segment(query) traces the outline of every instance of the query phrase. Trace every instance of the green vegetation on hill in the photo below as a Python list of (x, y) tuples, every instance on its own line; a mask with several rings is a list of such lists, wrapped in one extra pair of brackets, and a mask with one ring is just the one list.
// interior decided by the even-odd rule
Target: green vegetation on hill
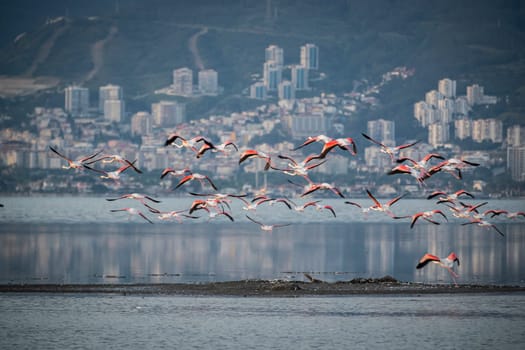
[[(83, 80), (93, 67), (91, 52), (93, 44), (106, 37), (112, 26), (119, 30), (103, 51), (103, 63), (93, 78), (83, 84), (95, 91), (101, 85), (113, 83), (124, 87), (128, 108), (135, 110), (149, 109), (151, 103), (166, 97), (152, 94), (156, 90), (171, 84), (173, 69), (187, 66), (197, 72), (193, 56), (188, 48), (189, 38), (206, 26), (209, 31), (198, 38), (198, 49), (205, 66), (219, 72), (219, 83), (224, 89), (224, 94), (217, 98), (187, 99), (189, 114), (195, 118), (254, 104), (240, 97), (252, 82), (252, 73), (262, 74), (265, 47), (274, 43), (284, 49), (285, 64), (298, 64), (300, 46), (310, 41), (320, 47), (320, 71), (326, 74), (327, 79), (313, 83), (312, 95), (324, 92), (342, 93), (352, 91), (354, 80), (367, 79), (375, 82), (386, 72), (397, 66), (415, 68), (416, 74), (408, 80), (393, 82), (381, 92), (381, 107), (360, 117), (360, 121), (380, 117), (392, 119), (415, 127), (412, 115), (413, 103), (424, 98), (425, 92), (437, 88), (437, 80), (447, 77), (458, 81), (458, 94), (464, 94), (466, 86), (476, 83), (484, 86), (486, 94), (504, 97), (504, 102), (492, 117), (502, 118), (505, 123), (522, 122), (525, 104), (525, 4), (521, 1), (395, 1), (288, 1), (212, 0), (182, 1), (155, 0), (151, 1), (133, 0), (119, 3), (118, 11), (97, 0), (89, 7), (68, 9), (71, 16), (63, 33), (57, 38), (48, 55), (37, 67), (33, 75), (49, 75), (61, 78), (63, 86)], [(0, 75), (19, 75), (27, 71), (50, 36), (67, 22), (43, 25), (36, 20), (24, 36), (15, 43), (11, 41), (0, 50)], [(65, 1), (53, 0), (48, 9), (60, 9)], [(399, 129), (401, 138), (404, 130), (411, 132), (410, 128)], [(27, 17), (32, 18), (39, 14), (30, 12)]]

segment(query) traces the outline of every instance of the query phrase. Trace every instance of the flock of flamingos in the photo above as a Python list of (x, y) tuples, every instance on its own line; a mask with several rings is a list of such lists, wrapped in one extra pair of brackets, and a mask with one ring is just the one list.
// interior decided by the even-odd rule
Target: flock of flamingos
[[(321, 200), (308, 200), (314, 192), (331, 191), (335, 197), (345, 198), (343, 193), (333, 184), (316, 182), (311, 179), (309, 171), (322, 165), (329, 160), (330, 154), (334, 152), (342, 152), (354, 157), (357, 153), (356, 142), (351, 138), (332, 138), (325, 135), (309, 136), (303, 143), (290, 150), (313, 149), (316, 142), (323, 145), (318, 153), (313, 153), (303, 159), (297, 159), (289, 155), (271, 155), (255, 149), (246, 149), (240, 153), (238, 164), (258, 158), (263, 160), (265, 171), (275, 171), (306, 180), (303, 185), (287, 179), (289, 183), (296, 186), (301, 193), (297, 196), (306, 202), (299, 204), (286, 197), (276, 198), (268, 196), (264, 190), (256, 193), (250, 201), (247, 194), (227, 194), (219, 192), (211, 177), (192, 171), (189, 166), (177, 168), (166, 167), (160, 175), (160, 180), (170, 175), (179, 180), (173, 190), (177, 189), (192, 181), (198, 181), (203, 188), (214, 189), (201, 193), (189, 192), (195, 199), (188, 209), (163, 212), (153, 206), (160, 201), (151, 196), (139, 193), (123, 194), (115, 198), (107, 198), (108, 202), (124, 199), (138, 200), (143, 206), (143, 211), (132, 206), (111, 210), (111, 212), (126, 212), (131, 216), (139, 216), (146, 221), (153, 224), (144, 211), (148, 211), (157, 216), (159, 220), (175, 220), (179, 222), (188, 219), (199, 219), (196, 213), (205, 212), (210, 219), (222, 216), (234, 222), (234, 218), (230, 204), (233, 198), (242, 202), (242, 210), (255, 213), (258, 206), (280, 203), (288, 209), (303, 213), (309, 206), (320, 211), (325, 210), (336, 218), (336, 212), (332, 206), (321, 204)], [(430, 153), (419, 160), (400, 156), (401, 150), (414, 146), (418, 141), (393, 147), (389, 147), (363, 133), (364, 138), (379, 147), (381, 152), (389, 156), (393, 165), (388, 175), (401, 174), (411, 176), (423, 188), (426, 181), (437, 173), (447, 173), (459, 180), (462, 179), (462, 170), (466, 167), (475, 167), (479, 164), (463, 159), (452, 158), (446, 159), (438, 153)], [(472, 224), (490, 228), (500, 235), (505, 235), (490, 219), (496, 217), (505, 217), (511, 219), (525, 216), (525, 212), (509, 212), (505, 210), (495, 209), (482, 210), (481, 207), (489, 203), (467, 204), (461, 198), (475, 198), (472, 194), (464, 190), (459, 190), (453, 193), (434, 191), (428, 195), (427, 199), (437, 199), (436, 203), (446, 206), (454, 217), (467, 220), (461, 225)], [(100, 178), (119, 182), (122, 174), (127, 170), (142, 173), (135, 163), (116, 154), (103, 154), (102, 150), (90, 155), (74, 160), (67, 157), (56, 149), (50, 146), (50, 150), (68, 162), (62, 168), (79, 170), (83, 169), (99, 174)], [(187, 150), (198, 159), (204, 158), (210, 153), (220, 153), (227, 156), (240, 151), (235, 142), (214, 143), (202, 136), (186, 138), (177, 133), (169, 134), (163, 146)], [(344, 203), (357, 208), (366, 214), (370, 211), (382, 212), (393, 219), (410, 219), (410, 228), (422, 220), (438, 226), (442, 220), (448, 221), (446, 214), (440, 208), (418, 212), (405, 216), (396, 216), (390, 208), (405, 196), (398, 196), (384, 203), (380, 202), (367, 188), (366, 193), (372, 202), (370, 206), (365, 207), (358, 203), (344, 200)], [(435, 263), (448, 270), (455, 284), (458, 276), (453, 269), (455, 264), (461, 264), (455, 253), (451, 252), (446, 258), (427, 253), (421, 258), (416, 268), (422, 268), (430, 263)], [(264, 231), (271, 231), (275, 228), (290, 225), (264, 223), (252, 215), (246, 215), (247, 219), (259, 226)], [(102, 170), (112, 163), (118, 163), (120, 167), (112, 171)]]

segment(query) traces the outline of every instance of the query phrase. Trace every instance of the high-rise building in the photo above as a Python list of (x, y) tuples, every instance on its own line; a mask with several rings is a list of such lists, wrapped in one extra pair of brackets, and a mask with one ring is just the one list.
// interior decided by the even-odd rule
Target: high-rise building
[(439, 91), (435, 90), (431, 90), (425, 94), (425, 102), (430, 106), (434, 108), (437, 108), (438, 106), (439, 100), (443, 99), (443, 96)]
[(69, 113), (74, 117), (87, 116), (89, 111), (89, 89), (77, 86), (70, 86), (65, 89), (65, 111)]
[(317, 46), (313, 44), (308, 43), (300, 48), (300, 61), (301, 65), (305, 67), (306, 69), (317, 70), (319, 66), (319, 50)]
[(278, 89), (278, 93), (279, 99), (284, 100), (294, 100), (295, 98), (295, 89), (291, 81), (287, 80), (284, 80), (279, 84)]
[(275, 62), (275, 64), (282, 68), (284, 63), (284, 60), (283, 49), (275, 45), (269, 45), (265, 50), (265, 62), (271, 61)]
[(173, 101), (160, 101), (160, 102), (152, 104), (152, 112), (154, 125), (162, 127), (174, 127), (178, 124), (184, 123), (185, 117), (185, 104)]
[(503, 125), (501, 120), (490, 118), (487, 119), (477, 119), (472, 121), (472, 139), (477, 142), (489, 141), (494, 143), (498, 143), (503, 141)]
[(300, 139), (305, 138), (312, 135), (319, 134), (326, 134), (329, 128), (330, 118), (321, 111), (317, 112), (307, 113), (299, 113), (288, 115), (285, 122), (291, 133), (293, 139)]
[(274, 61), (268, 61), (264, 63), (263, 70), (263, 80), (266, 87), (268, 91), (275, 91), (282, 80), (282, 68)]
[(484, 91), (484, 87), (477, 84), (473, 84), (475, 85), (467, 86), (467, 100), (470, 106), (473, 106), (479, 104), (483, 101)]
[(465, 118), (458, 119), (454, 121), (455, 133), (455, 138), (462, 140), (466, 139), (471, 137), (472, 133), (472, 123), (471, 119), (465, 117)]
[(515, 125), (508, 128), (507, 129), (507, 146), (524, 146), (525, 144), (525, 126)]
[(123, 100), (123, 92), (121, 87), (117, 85), (114, 85), (110, 84), (103, 86), (99, 87), (99, 111), (104, 114), (105, 114), (104, 107), (106, 99), (107, 100)]
[(441, 146), (448, 142), (450, 138), (449, 127), (449, 123), (435, 123), (428, 126), (428, 142), (431, 146), (436, 147)]
[(309, 88), (308, 81), (308, 70), (305, 66), (301, 65), (294, 65), (291, 69), (291, 76), (292, 84), (296, 90), (306, 90)]
[(444, 97), (452, 99), (456, 97), (456, 82), (457, 81), (446, 78), (441, 80), (438, 83), (438, 90)]
[(104, 119), (114, 122), (119, 123), (123, 120), (125, 108), (125, 103), (123, 100), (111, 99), (106, 99), (104, 105)]
[(193, 71), (185, 66), (184, 68), (180, 68), (173, 71), (173, 82), (172, 86), (173, 90), (176, 95), (189, 96), (193, 95)]
[(388, 146), (395, 146), (395, 122), (393, 121), (382, 119), (377, 120), (372, 120), (367, 122), (367, 134), (372, 138), (379, 141), (384, 144)]
[(525, 181), (525, 146), (515, 146), (511, 147), (507, 147), (507, 167), (510, 171), (511, 177), (514, 181), (521, 181), (519, 182)]
[(250, 88), (250, 98), (264, 100), (267, 98), (267, 88), (265, 83), (263, 82), (257, 82), (253, 84), (252, 84)]
[(454, 110), (456, 114), (460, 115), (467, 116), (470, 109), (466, 96), (461, 96), (455, 99), (455, 103)]
[(142, 111), (134, 114), (131, 119), (131, 133), (133, 136), (140, 135), (150, 135), (152, 132), (153, 117), (148, 112)]
[(200, 93), (207, 95), (214, 95), (218, 94), (218, 72), (212, 69), (208, 69), (206, 70), (202, 70), (198, 72), (198, 86)]

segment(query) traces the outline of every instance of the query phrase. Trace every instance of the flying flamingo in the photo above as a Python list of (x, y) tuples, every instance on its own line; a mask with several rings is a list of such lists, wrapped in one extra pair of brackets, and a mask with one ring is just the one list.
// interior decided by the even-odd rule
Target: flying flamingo
[(336, 194), (337, 195), (342, 198), (345, 198), (341, 191), (335, 186), (331, 184), (324, 182), (326, 183), (311, 183), (307, 189), (299, 197), (303, 197), (314, 192), (318, 190), (329, 190)]
[(384, 153), (389, 155), (393, 163), (396, 160), (394, 159), (402, 148), (403, 149), (413, 146), (419, 142), (419, 141), (392, 147), (389, 147), (378, 141), (363, 133), (361, 133), (363, 137), (380, 146), (380, 152)]
[[(128, 161), (128, 160), (121, 156), (117, 154), (113, 154), (111, 155), (106, 155), (91, 161), (85, 163), (89, 165), (90, 165), (96, 162), (109, 163), (117, 162), (125, 165), (131, 162)], [(132, 167), (136, 172), (141, 173), (142, 173), (139, 169), (132, 165)]]
[(265, 165), (264, 170), (268, 170), (271, 166), (271, 156), (263, 152), (260, 152), (253, 149), (248, 149), (241, 154), (239, 160), (239, 165), (247, 159), (253, 157), (265, 159), (266, 160), (266, 164)]
[(175, 170), (174, 168), (168, 167), (164, 169), (161, 174), (160, 177), (162, 179), (169, 174), (175, 176), (185, 176), (192, 173), (192, 171), (187, 167), (184, 168), (180, 170)]
[(169, 211), (163, 212), (146, 204), (144, 206), (148, 207), (149, 211), (153, 213), (158, 214), (158, 218), (161, 220), (169, 220), (173, 219), (177, 220), (178, 223), (182, 223), (182, 217), (184, 217), (194, 219), (198, 219), (199, 217), (186, 214), (185, 215), (186, 210)]
[(125, 194), (120, 196), (116, 198), (108, 198), (105, 200), (110, 201), (114, 201), (122, 199), (134, 199), (139, 201), (143, 204), (145, 204), (145, 200), (147, 200), (151, 201), (155, 203), (160, 203), (161, 201), (155, 199), (147, 195), (136, 193), (132, 193), (128, 194)]
[(84, 167), (86, 163), (87, 162), (95, 157), (103, 151), (101, 150), (88, 156), (83, 157), (77, 160), (72, 160), (60, 153), (55, 149), (53, 147), (49, 146), (50, 150), (68, 162), (68, 166), (62, 166), (62, 168), (67, 169), (80, 169)]
[(131, 218), (131, 215), (137, 215), (141, 217), (150, 223), (153, 224), (153, 222), (142, 213), (142, 212), (135, 208), (129, 207), (125, 208), (119, 209), (113, 209), (109, 210), (112, 212), (116, 212), (125, 211), (129, 213), (129, 217)]
[(431, 219), (433, 215), (438, 214), (444, 217), (447, 222), (448, 220), (446, 216), (441, 210), (435, 209), (436, 210), (432, 210), (415, 213), (412, 217), (410, 228), (414, 228), (413, 227), (418, 219), (421, 218), (425, 220), (434, 224), (439, 225), (440, 223)]
[(192, 180), (198, 180), (204, 187), (204, 180), (207, 180), (209, 184), (213, 187), (213, 189), (217, 190), (217, 188), (210, 178), (208, 176), (201, 174), (197, 173), (193, 173), (188, 175), (187, 175), (181, 179), (174, 189), (176, 189), (183, 185), (185, 183)]
[(295, 161), (292, 157), (281, 155), (277, 155), (281, 159), (285, 159), (289, 161), (288, 165), (287, 163), (288, 168), (283, 169), (275, 167), (276, 166), (271, 166), (272, 169), (280, 171), (288, 175), (295, 176), (302, 176), (309, 180), (308, 171), (321, 165), (327, 161), (325, 160), (318, 163), (307, 165), (311, 160), (318, 157), (314, 155), (309, 156), (304, 160), (300, 162)]
[(124, 171), (133, 166), (136, 161), (130, 162), (126, 160), (127, 164), (114, 171), (107, 172), (107, 171), (97, 169), (89, 167), (89, 166), (84, 164), (84, 167), (93, 171), (104, 174), (100, 176), (100, 178), (107, 179), (111, 179), (116, 181), (120, 180), (120, 176)]
[(420, 259), (416, 269), (420, 269), (424, 267), (429, 263), (434, 263), (448, 270), (456, 286), (457, 286), (456, 278), (459, 278), (458, 274), (453, 271), (454, 263), (458, 262), (457, 263), (459, 267), (460, 262), (454, 251), (445, 258), (440, 258), (434, 255), (427, 253)]
[(498, 232), (501, 236), (505, 236), (503, 232), (492, 223), (486, 220), (479, 218), (471, 218), (469, 222), (462, 223), (462, 225), (475, 224), (479, 225), (477, 226), (487, 227), (491, 227)]
[[(186, 139), (178, 134), (174, 133), (169, 135), (163, 146), (173, 145), (178, 148), (186, 148), (190, 149), (196, 153), (198, 153), (197, 145), (199, 142), (203, 142), (212, 148), (216, 147), (208, 140), (202, 136), (197, 136), (190, 139)], [(182, 140), (180, 144), (174, 143), (178, 139)]]
[(228, 153), (227, 148), (225, 148), (229, 146), (237, 151), (238, 151), (238, 147), (236, 145), (233, 141), (227, 141), (218, 145), (213, 145), (209, 142), (205, 142), (198, 151), (197, 154), (197, 158), (201, 158), (204, 154), (204, 153), (208, 151), (217, 152), (221, 152), (224, 154)]
[(435, 191), (430, 194), (427, 198), (427, 199), (431, 199), (437, 196), (441, 195), (442, 196), (438, 198), (438, 204), (440, 203), (449, 202), (453, 203), (456, 200), (462, 195), (465, 195), (471, 198), (475, 197), (470, 193), (462, 189), (455, 192), (451, 194), (448, 194), (442, 191)]
[(369, 211), (377, 211), (385, 213), (391, 217), (395, 218), (399, 218), (401, 217), (396, 217), (390, 209), (390, 207), (406, 195), (405, 194), (398, 196), (383, 204), (380, 203), (372, 194), (367, 188), (366, 192), (369, 197), (375, 204), (367, 208), (364, 208), (358, 203), (347, 201), (344, 203), (356, 206), (363, 209), (364, 214)]
[(259, 225), (262, 231), (273, 231), (274, 228), (282, 227), (292, 225), (290, 224), (276, 224), (270, 225), (264, 224), (254, 219), (247, 215), (245, 216), (251, 221)]

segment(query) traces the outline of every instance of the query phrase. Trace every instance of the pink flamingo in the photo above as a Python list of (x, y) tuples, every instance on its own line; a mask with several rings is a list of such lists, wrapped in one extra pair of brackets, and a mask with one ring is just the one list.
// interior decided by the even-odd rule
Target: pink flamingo
[(424, 267), (429, 263), (434, 263), (448, 270), (457, 287), (457, 282), (456, 280), (459, 276), (453, 271), (454, 263), (458, 262), (457, 263), (459, 267), (460, 261), (454, 252), (452, 252), (445, 258), (440, 258), (434, 255), (427, 253), (420, 259), (415, 269), (420, 269)]

